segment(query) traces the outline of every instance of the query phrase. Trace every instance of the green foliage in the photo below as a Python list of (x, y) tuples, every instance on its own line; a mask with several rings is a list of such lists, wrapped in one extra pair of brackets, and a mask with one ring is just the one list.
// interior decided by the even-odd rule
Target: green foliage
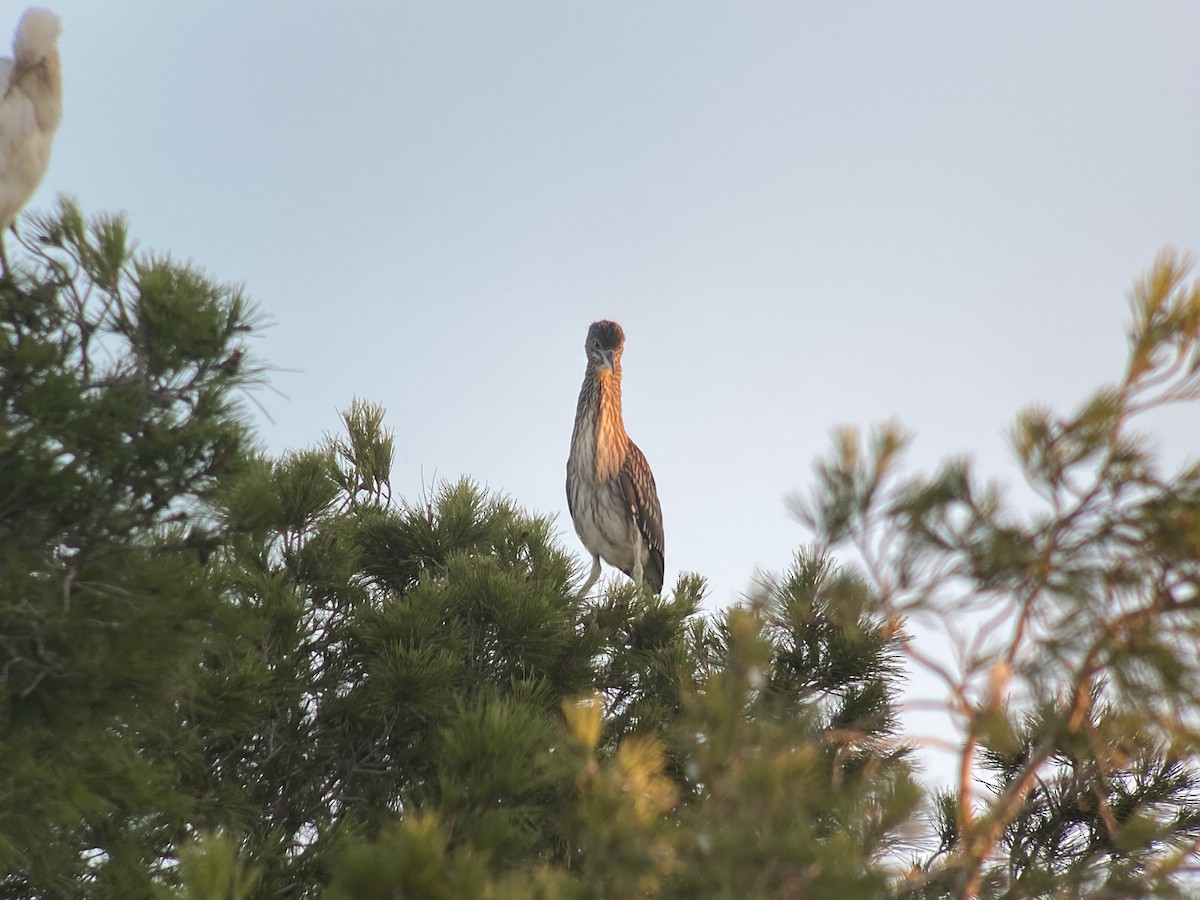
[(703, 684), (689, 699), (682, 729), (685, 766), (696, 798), (680, 810), (676, 832), (678, 874), (665, 894), (679, 897), (878, 896), (886, 889), (888, 861), (904, 838), (921, 798), (903, 747), (895, 741), (893, 704), (898, 648), (861, 580), (822, 559), (800, 554), (783, 579), (771, 580), (749, 606), (726, 611), (711, 629)]
[(1008, 505), (997, 488), (979, 485), (967, 461), (953, 461), (931, 476), (900, 482), (895, 473), (904, 438), (895, 428), (883, 429), (870, 447), (846, 433), (819, 471), (820, 490), (797, 511), (815, 528), (821, 552), (847, 542), (858, 553), (890, 621), (956, 622), (955, 663), (943, 662), (910, 641), (903, 646), (910, 660), (944, 682), (950, 708), (962, 723), (958, 792), (940, 804), (941, 853), (915, 869), (908, 881), (918, 896), (1193, 896), (1197, 886), (1186, 862), (1200, 842), (1200, 768), (1196, 760), (1200, 695), (1200, 530), (1200, 467), (1192, 463), (1170, 477), (1161, 473), (1146, 440), (1131, 431), (1132, 420), (1145, 413), (1200, 398), (1200, 288), (1186, 283), (1187, 265), (1167, 252), (1133, 293), (1128, 368), (1119, 384), (1101, 389), (1067, 417), (1036, 407), (1020, 415), (1011, 439), (1026, 480), (1043, 506), (1027, 515)]
[[(239, 411), (239, 392), (259, 379), (240, 341), (253, 324), (243, 296), (167, 259), (132, 254), (120, 218), (85, 219), (71, 203), (37, 222), (20, 272), (0, 286), (0, 897), (449, 898), (1186, 896), (1200, 829), (1198, 766), (1200, 465), (1164, 477), (1130, 419), (1200, 393), (1200, 296), (1177, 257), (1164, 256), (1134, 294), (1128, 371), (1065, 418), (1034, 408), (1017, 420), (1012, 446), (1042, 508), (1022, 512), (960, 458), (927, 477), (900, 478), (905, 434), (889, 425), (867, 440), (843, 428), (799, 512), (817, 537), (781, 574), (763, 576), (745, 603), (707, 615), (704, 579), (688, 574), (660, 597), (619, 578), (594, 598), (577, 597), (576, 562), (558, 543), (554, 523), (463, 478), (412, 504), (391, 495), (392, 438), (379, 407), (355, 399), (335, 436), (274, 459), (253, 450)], [(926, 796), (899, 730), (896, 698), (907, 667), (924, 668), (944, 683), (959, 760), (955, 789)], [(912, 634), (912, 624), (948, 623), (958, 640), (952, 660)]]
[(179, 867), (186, 887), (185, 894), (187, 900), (246, 900), (253, 896), (260, 880), (260, 871), (239, 858), (239, 847), (230, 836), (211, 833), (181, 849)]
[(32, 229), (33, 250), (17, 275), (0, 282), (0, 791), (0, 892), (65, 894), (91, 884), (95, 895), (132, 896), (147, 889), (154, 859), (185, 823), (191, 801), (176, 786), (175, 762), (156, 743), (172, 726), (172, 707), (186, 691), (208, 623), (220, 605), (201, 561), (216, 543), (205, 521), (221, 480), (238, 466), (247, 441), (236, 392), (257, 378), (241, 343), (253, 320), (244, 296), (176, 263), (131, 252), (121, 219), (101, 218), (86, 223), (76, 206), (65, 201), (55, 215), (36, 221)]
[[(226, 488), (225, 524), (238, 536), (217, 555), (223, 595), (235, 606), (203, 665), (202, 688), (184, 714), (196, 767), (193, 789), (213, 815), (200, 824), (245, 836), (247, 857), (263, 867), (263, 883), (276, 893), (345, 896), (636, 896), (646, 891), (692, 897), (697, 878), (724, 879), (730, 891), (754, 884), (757, 896), (771, 896), (787, 880), (761, 862), (804, 838), (787, 876), (796, 884), (855, 886), (865, 895), (883, 883), (883, 859), (919, 798), (892, 735), (896, 644), (863, 582), (814, 557), (799, 556), (787, 577), (745, 608), (711, 622), (700, 617), (704, 582), (688, 575), (664, 598), (622, 583), (592, 602), (575, 596), (572, 560), (554, 545), (552, 525), (465, 481), (444, 485), (418, 506), (393, 502), (387, 478), (391, 443), (377, 408), (358, 402), (343, 419), (348, 432), (314, 451), (251, 463)], [(763, 792), (777, 796), (769, 806), (783, 838), (762, 844)], [(808, 875), (816, 859), (836, 846), (842, 858), (837, 874)], [(844, 797), (820, 822), (804, 820), (819, 800)], [(724, 820), (712, 847), (694, 840), (700, 825)], [(786, 792), (773, 784), (785, 759), (793, 767)], [(730, 772), (727, 761), (740, 755), (753, 764)]]

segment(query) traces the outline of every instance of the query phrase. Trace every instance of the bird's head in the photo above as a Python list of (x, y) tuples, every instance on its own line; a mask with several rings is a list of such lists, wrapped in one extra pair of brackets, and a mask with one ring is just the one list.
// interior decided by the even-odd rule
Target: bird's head
[(52, 11), (39, 8), (31, 8), (26, 11), (20, 20), (14, 39), (14, 56), (18, 67), (23, 70), (33, 68), (53, 57), (57, 67), (56, 43), (62, 31), (61, 21)]
[(585, 345), (589, 366), (596, 369), (614, 372), (618, 370), (623, 349), (624, 339), (624, 332), (619, 324), (610, 320), (602, 320), (593, 323), (589, 329)]

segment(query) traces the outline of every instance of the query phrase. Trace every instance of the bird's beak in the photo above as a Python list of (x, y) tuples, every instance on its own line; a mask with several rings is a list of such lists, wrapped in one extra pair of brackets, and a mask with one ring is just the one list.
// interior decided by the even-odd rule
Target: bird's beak
[(611, 372), (615, 372), (615, 366), (614, 355), (615, 351), (611, 350), (605, 350), (602, 354), (604, 365), (607, 370)]

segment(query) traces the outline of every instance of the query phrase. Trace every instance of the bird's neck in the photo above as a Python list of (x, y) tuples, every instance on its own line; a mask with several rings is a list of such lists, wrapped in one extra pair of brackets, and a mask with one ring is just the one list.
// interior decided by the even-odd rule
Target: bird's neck
[(628, 437), (623, 426), (620, 368), (613, 372), (602, 370), (598, 371), (599, 404), (596, 434), (596, 475), (598, 480), (605, 481), (615, 478), (623, 465), (627, 453)]
[(57, 128), (61, 119), (61, 108), (62, 84), (58, 50), (52, 47), (44, 59), (32, 65), (17, 65), (13, 75), (13, 83), (20, 86), (23, 91), (33, 99), (34, 110), (38, 125), (41, 130), (52, 134)]

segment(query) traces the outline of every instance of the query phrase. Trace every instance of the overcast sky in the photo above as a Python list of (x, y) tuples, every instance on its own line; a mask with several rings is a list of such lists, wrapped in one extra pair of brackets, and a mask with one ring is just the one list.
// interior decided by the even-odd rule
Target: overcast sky
[[(1127, 289), (1164, 245), (1200, 250), (1200, 2), (1034, 3), (564, 2), (297, 3), (252, 1), (73, 0), (55, 5), (64, 22), (65, 117), (36, 206), (73, 193), (88, 211), (125, 210), (141, 245), (192, 259), (218, 279), (243, 283), (275, 323), (255, 345), (283, 396), (263, 391), (262, 441), (272, 452), (316, 444), (356, 395), (384, 405), (397, 440), (396, 492), (416, 499), (424, 482), (467, 474), (535, 511), (556, 515), (565, 546), (582, 551), (565, 512), (564, 469), (590, 321), (609, 316), (625, 326), (625, 420), (655, 470), (665, 518), (667, 579), (695, 570), (709, 578), (716, 608), (739, 598), (757, 570), (780, 571), (807, 535), (787, 514), (785, 495), (806, 489), (834, 425), (898, 419), (917, 434), (911, 465), (926, 470), (947, 454), (972, 453), (985, 473), (1013, 480), (1004, 433), (1019, 409), (1036, 400), (1064, 409), (1121, 371)], [(1162, 423), (1164, 449), (1183, 455), (1200, 442), (1195, 409)]]

